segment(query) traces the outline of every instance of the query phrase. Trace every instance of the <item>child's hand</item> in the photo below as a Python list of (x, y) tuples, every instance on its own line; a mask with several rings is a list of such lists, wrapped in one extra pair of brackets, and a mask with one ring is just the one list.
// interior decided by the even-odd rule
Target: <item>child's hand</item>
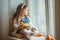
[(32, 28), (32, 31), (35, 32), (36, 30), (36, 28)]
[(37, 33), (38, 33), (38, 31), (37, 27), (33, 27), (32, 30), (32, 32)]

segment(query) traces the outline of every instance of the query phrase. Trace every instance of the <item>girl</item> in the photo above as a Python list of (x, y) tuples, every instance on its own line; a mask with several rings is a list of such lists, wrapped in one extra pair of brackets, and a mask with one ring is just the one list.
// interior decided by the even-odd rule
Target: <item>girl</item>
[[(19, 4), (14, 15), (13, 16), (13, 26), (15, 29), (14, 33), (20, 33), (24, 35), (26, 39), (26, 40), (30, 40), (31, 35), (36, 34), (34, 33), (38, 32), (36, 28), (36, 27), (33, 26), (29, 15), (28, 13), (28, 9), (27, 5), (21, 3), (20, 6)], [(23, 27), (21, 27), (20, 22), (28, 23), (27, 24), (31, 27), (27, 29), (23, 29)]]

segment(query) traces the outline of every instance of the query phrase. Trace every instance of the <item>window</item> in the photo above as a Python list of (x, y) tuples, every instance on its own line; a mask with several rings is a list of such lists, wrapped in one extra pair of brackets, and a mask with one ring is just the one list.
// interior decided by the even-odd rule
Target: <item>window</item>
[(54, 14), (55, 15), (54, 11), (55, 7), (54, 4), (54, 0), (28, 0), (29, 12), (32, 18), (32, 20), (33, 24), (37, 27), (40, 33), (47, 34), (52, 34), (50, 35), (54, 36), (54, 31), (55, 27), (54, 24), (55, 26), (54, 21), (55, 20), (54, 16), (55, 18)]
[(45, 0), (29, 0), (28, 2), (29, 10), (30, 16), (31, 14), (33, 24), (37, 27), (39, 32), (45, 34), (46, 34), (46, 17), (45, 13), (46, 15), (45, 10)]

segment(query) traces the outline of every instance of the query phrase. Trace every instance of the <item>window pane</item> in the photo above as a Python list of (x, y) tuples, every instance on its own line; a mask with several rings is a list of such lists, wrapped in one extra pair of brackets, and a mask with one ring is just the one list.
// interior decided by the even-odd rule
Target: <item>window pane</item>
[(33, 24), (37, 27), (39, 32), (45, 34), (46, 34), (46, 23), (45, 10), (45, 0), (29, 0), (28, 2), (29, 10), (30, 16), (31, 14)]

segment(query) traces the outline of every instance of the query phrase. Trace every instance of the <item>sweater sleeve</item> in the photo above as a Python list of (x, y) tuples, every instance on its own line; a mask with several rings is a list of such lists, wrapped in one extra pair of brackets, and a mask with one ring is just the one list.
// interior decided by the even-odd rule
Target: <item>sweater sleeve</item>
[(20, 19), (18, 19), (18, 25), (15, 17), (14, 21), (13, 26), (15, 29), (18, 29), (18, 27), (20, 24)]

